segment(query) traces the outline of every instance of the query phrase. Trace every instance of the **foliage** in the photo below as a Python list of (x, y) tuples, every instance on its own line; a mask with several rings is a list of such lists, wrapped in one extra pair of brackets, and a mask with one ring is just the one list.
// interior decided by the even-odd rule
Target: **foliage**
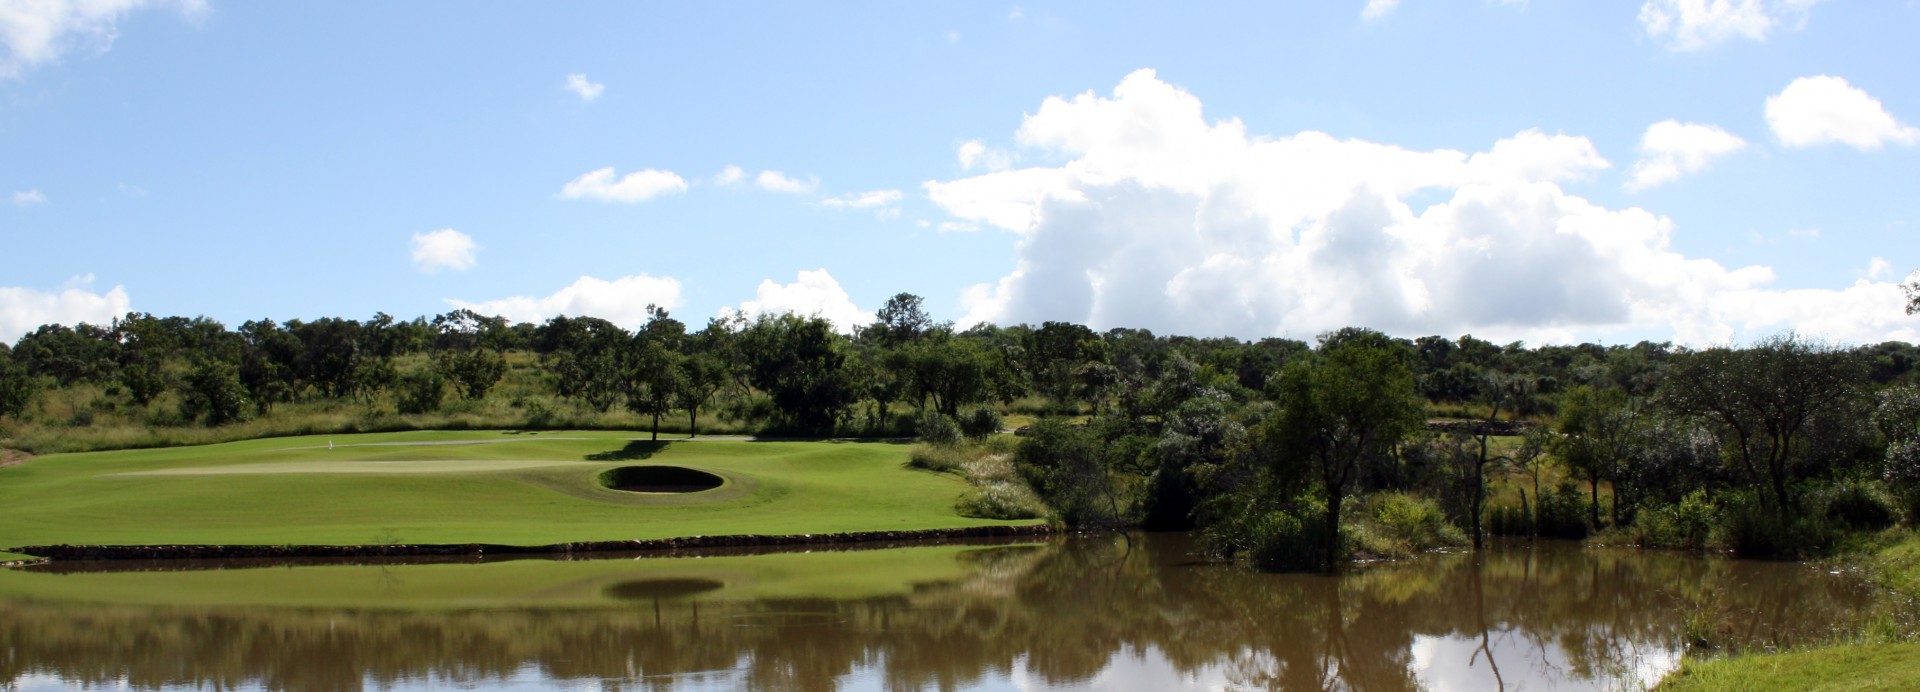
[(38, 383), (29, 374), (26, 367), (15, 362), (11, 356), (10, 351), (4, 344), (0, 344), (0, 417), (18, 417), (28, 408), (38, 390)]
[(962, 429), (953, 419), (936, 410), (926, 409), (915, 419), (915, 432), (918, 439), (931, 445), (952, 447), (958, 445), (962, 438)]
[(968, 438), (976, 441), (983, 440), (992, 435), (998, 433), (1004, 423), (998, 411), (989, 406), (977, 406), (967, 411), (959, 420), (960, 430)]
[(1015, 467), (1031, 488), (1055, 511), (1057, 519), (1071, 527), (1108, 527), (1127, 524), (1132, 507), (1121, 500), (1125, 490), (1110, 469), (1114, 450), (1085, 426), (1075, 425), (1059, 418), (1045, 418), (1033, 425), (1014, 452)]
[(1821, 509), (1816, 515), (1837, 526), (1856, 531), (1877, 531), (1894, 525), (1899, 520), (1899, 511), (1897, 503), (1875, 484), (1859, 480), (1848, 480), (1822, 488), (1814, 500)]
[(400, 376), (395, 405), (398, 412), (404, 414), (419, 414), (433, 412), (439, 410), (444, 399), (446, 380), (437, 370), (424, 368)]
[(1645, 547), (1695, 549), (1704, 549), (1711, 545), (1713, 529), (1720, 523), (1719, 509), (1705, 491), (1696, 489), (1685, 496), (1679, 503), (1646, 508), (1637, 513), (1628, 533), (1635, 544)]
[(210, 359), (197, 365), (185, 381), (180, 413), (187, 419), (199, 419), (209, 426), (219, 426), (243, 420), (249, 412), (245, 389), (239, 382), (236, 369), (230, 364)]
[(1433, 500), (1401, 492), (1384, 492), (1368, 496), (1359, 503), (1351, 522), (1353, 539), (1356, 549), (1363, 554), (1384, 558), (1400, 558), (1443, 547), (1454, 547), (1468, 544), (1468, 537), (1461, 529), (1448, 522), (1438, 503)]

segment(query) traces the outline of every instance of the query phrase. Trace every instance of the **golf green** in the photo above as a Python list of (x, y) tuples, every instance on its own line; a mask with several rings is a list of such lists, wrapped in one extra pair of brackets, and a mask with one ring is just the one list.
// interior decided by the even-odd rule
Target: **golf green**
[[(735, 534), (797, 534), (935, 529), (1036, 522), (1002, 522), (961, 517), (952, 507), (966, 485), (956, 477), (905, 468), (907, 445), (881, 442), (714, 439), (643, 441), (623, 432), (435, 432), (262, 439), (210, 446), (41, 456), (0, 471), (0, 548), (53, 544), (373, 545), (477, 542), (523, 545)], [(603, 485), (602, 472), (636, 464), (675, 466), (711, 473), (724, 481), (718, 488), (688, 493), (623, 492)]]

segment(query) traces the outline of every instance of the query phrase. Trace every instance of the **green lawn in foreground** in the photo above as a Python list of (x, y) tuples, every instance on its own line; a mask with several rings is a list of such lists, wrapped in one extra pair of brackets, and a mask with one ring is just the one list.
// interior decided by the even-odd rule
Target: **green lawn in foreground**
[(1685, 663), (1681, 671), (1667, 677), (1657, 689), (1668, 692), (1684, 692), (1694, 690), (1818, 690), (1826, 691), (1911, 690), (1920, 684), (1920, 644), (1879, 644), (1838, 646), (1791, 653), (1755, 655), (1726, 659)]
[[(343, 544), (479, 542), (525, 544), (729, 534), (782, 534), (942, 528), (1008, 523), (959, 517), (952, 508), (965, 483), (952, 476), (905, 469), (908, 445), (873, 442), (761, 442), (738, 440), (665, 441), (657, 447), (629, 440), (632, 434), (595, 432), (526, 434), (464, 431), (274, 438), (209, 446), (42, 456), (0, 471), (0, 549), (34, 544)], [(672, 464), (707, 469), (728, 478), (726, 487), (696, 495), (653, 497), (603, 489), (594, 480), (602, 469), (631, 464)], [(419, 444), (476, 440), (487, 444)]]

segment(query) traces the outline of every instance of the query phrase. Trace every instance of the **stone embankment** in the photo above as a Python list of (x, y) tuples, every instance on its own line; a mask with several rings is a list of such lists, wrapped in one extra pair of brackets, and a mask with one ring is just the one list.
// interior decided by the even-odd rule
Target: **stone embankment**
[(965, 528), (780, 535), (730, 535), (608, 541), (573, 542), (530, 546), (476, 543), (452, 544), (301, 545), (57, 545), (16, 547), (8, 550), (57, 561), (102, 560), (345, 558), (408, 556), (561, 555), (602, 552), (669, 552), (721, 548), (773, 547), (986, 538), (1044, 536), (1053, 532), (1052, 526), (1038, 525), (969, 527)]

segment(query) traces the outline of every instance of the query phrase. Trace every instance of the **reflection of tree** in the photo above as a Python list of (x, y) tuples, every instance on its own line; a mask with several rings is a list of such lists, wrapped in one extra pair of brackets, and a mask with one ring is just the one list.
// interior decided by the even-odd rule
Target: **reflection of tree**
[(1592, 679), (1631, 670), (1635, 653), (1680, 646), (1690, 632), (1706, 627), (1723, 647), (1781, 646), (1827, 636), (1867, 617), (1867, 596), (1859, 586), (1792, 564), (1742, 563), (1677, 555), (1540, 548), (1430, 557), (1346, 575), (1259, 574), (1228, 566), (1191, 563), (1184, 540), (1154, 535), (1128, 544), (1104, 535), (1044, 548), (994, 548), (963, 553), (969, 576), (956, 582), (921, 585), (908, 595), (865, 599), (705, 600), (691, 591), (638, 600), (625, 609), (419, 613), (64, 606), (0, 601), (0, 686), (30, 672), (51, 672), (71, 681), (150, 688), (165, 684), (229, 688), (252, 683), (272, 689), (351, 690), (421, 679), (486, 684), (531, 666), (556, 679), (606, 679), (605, 689), (665, 689), (679, 676), (704, 675), (731, 687), (831, 690), (853, 673), (870, 669), (890, 689), (955, 689), (1021, 668), (1052, 684), (1086, 683), (1117, 657), (1152, 651), (1181, 673), (1212, 671), (1243, 687), (1405, 689), (1420, 687), (1412, 647), (1418, 636), (1469, 642), (1473, 653), (1432, 666), (1499, 665), (1498, 681), (1511, 688), (1548, 674)]

